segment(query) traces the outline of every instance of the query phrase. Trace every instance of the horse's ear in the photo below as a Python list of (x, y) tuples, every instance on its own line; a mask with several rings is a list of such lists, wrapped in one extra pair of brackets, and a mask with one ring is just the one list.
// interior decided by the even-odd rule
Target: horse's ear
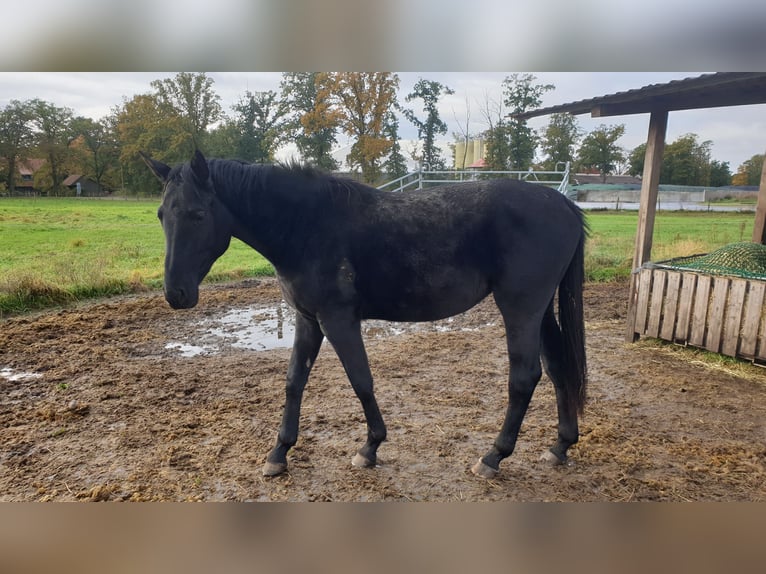
[(206, 183), (209, 178), (209, 170), (207, 162), (202, 153), (196, 148), (190, 163), (192, 171), (196, 179), (201, 183)]
[(171, 169), (169, 166), (153, 159), (143, 152), (139, 150), (138, 154), (139, 153), (143, 160), (155, 175), (160, 181), (165, 182), (169, 173)]

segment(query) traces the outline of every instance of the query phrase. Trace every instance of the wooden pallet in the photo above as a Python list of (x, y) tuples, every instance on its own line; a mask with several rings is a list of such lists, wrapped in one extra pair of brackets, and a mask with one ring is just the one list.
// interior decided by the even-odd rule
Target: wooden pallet
[(688, 271), (677, 271), (646, 265), (639, 272), (634, 329), (636, 335), (656, 338), (706, 349), (718, 353), (766, 363), (766, 282), (759, 280), (710, 275)]

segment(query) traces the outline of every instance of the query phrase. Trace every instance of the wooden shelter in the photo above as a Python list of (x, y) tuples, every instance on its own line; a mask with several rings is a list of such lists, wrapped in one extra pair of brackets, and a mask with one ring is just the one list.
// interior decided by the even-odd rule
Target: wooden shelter
[[(726, 277), (712, 277), (703, 273), (677, 272), (651, 267), (650, 262), (661, 164), (665, 142), (668, 114), (672, 111), (766, 103), (766, 73), (737, 72), (708, 74), (575, 102), (533, 110), (516, 116), (521, 119), (566, 112), (576, 115), (590, 113), (592, 117), (602, 117), (646, 113), (650, 114), (629, 300), (626, 339), (631, 342), (642, 336), (650, 336), (705, 348), (712, 351), (759, 361), (766, 361), (766, 315), (764, 309), (766, 282)], [(766, 163), (760, 183), (752, 241), (757, 243), (766, 244)]]

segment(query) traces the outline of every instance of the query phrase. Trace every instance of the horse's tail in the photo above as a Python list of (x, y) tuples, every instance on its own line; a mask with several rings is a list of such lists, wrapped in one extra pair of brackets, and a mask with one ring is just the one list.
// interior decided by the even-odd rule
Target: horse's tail
[(586, 399), (587, 373), (583, 308), (584, 258), (584, 246), (587, 233), (587, 226), (583, 223), (583, 231), (573, 257), (559, 286), (559, 319), (562, 336), (563, 352), (563, 359), (565, 374), (566, 395), (570, 408), (582, 414)]

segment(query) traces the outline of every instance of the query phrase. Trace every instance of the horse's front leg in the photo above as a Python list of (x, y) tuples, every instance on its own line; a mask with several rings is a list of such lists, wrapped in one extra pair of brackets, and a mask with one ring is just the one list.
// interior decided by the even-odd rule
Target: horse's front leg
[(352, 459), (352, 465), (360, 467), (370, 467), (375, 466), (377, 459), (376, 453), (379, 446), (386, 438), (386, 428), (373, 391), (373, 381), (361, 333), (361, 325), (359, 320), (336, 316), (328, 318), (320, 317), (320, 324), (325, 335), (333, 346), (342, 364), (354, 391), (362, 405), (367, 424), (367, 440), (365, 444)]
[(302, 396), (309, 374), (318, 354), (324, 336), (318, 324), (315, 320), (296, 313), (295, 337), (287, 375), (286, 390), (286, 400), (281, 424), (276, 444), (268, 456), (262, 472), (266, 476), (278, 475), (287, 469), (287, 452), (297, 441), (299, 426), (299, 419)]

